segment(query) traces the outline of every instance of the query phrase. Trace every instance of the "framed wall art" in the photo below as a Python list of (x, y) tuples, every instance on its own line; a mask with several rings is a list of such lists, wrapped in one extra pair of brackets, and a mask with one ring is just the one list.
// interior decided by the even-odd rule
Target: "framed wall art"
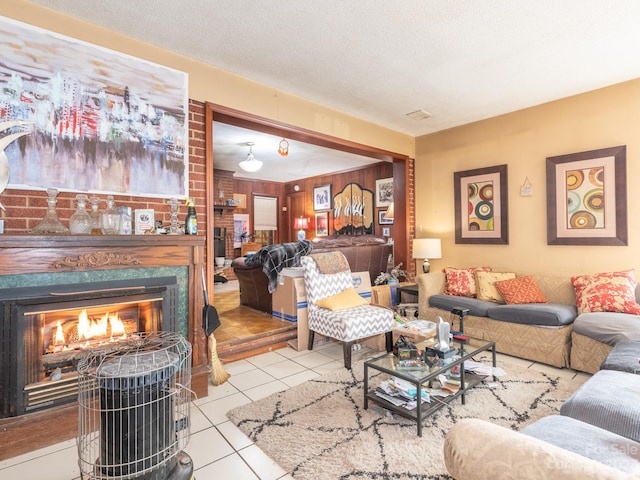
[(389, 206), (393, 201), (393, 177), (376, 180), (376, 207), (382, 207)]
[(552, 245), (628, 245), (626, 191), (626, 145), (546, 158), (547, 216), (547, 244)]
[(455, 235), (455, 244), (508, 244), (508, 206), (507, 183), (507, 164), (496, 166), (458, 172), (454, 172)]
[(378, 211), (378, 224), (381, 225), (389, 225), (393, 224), (393, 219), (391, 218), (384, 218), (384, 216), (387, 211), (386, 209), (383, 209)]
[(13, 132), (29, 132), (5, 149), (11, 174), (9, 188), (40, 190), (52, 187), (66, 191), (88, 191), (165, 198), (188, 196), (188, 77), (186, 73), (112, 50), (2, 17), (0, 21), (0, 48), (3, 53), (3, 73), (0, 77), (0, 105), (10, 105), (12, 108), (0, 108), (0, 123), (14, 123)]
[(323, 185), (325, 186), (313, 187), (313, 201), (314, 211), (327, 210), (331, 209), (331, 185)]
[(325, 236), (329, 235), (329, 217), (328, 212), (323, 212), (319, 213), (315, 213), (315, 223), (316, 237)]

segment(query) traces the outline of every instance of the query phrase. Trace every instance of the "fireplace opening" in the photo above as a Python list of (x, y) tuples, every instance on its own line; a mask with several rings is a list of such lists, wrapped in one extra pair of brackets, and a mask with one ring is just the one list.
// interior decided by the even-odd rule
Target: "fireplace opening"
[(3, 373), (0, 394), (0, 417), (15, 416), (77, 400), (78, 391), (77, 366), (82, 359), (98, 351), (107, 352), (117, 350), (119, 343), (147, 334), (163, 331), (178, 332), (178, 285), (175, 277), (162, 277), (110, 282), (98, 282), (32, 288), (0, 289), (2, 329), (0, 368)]

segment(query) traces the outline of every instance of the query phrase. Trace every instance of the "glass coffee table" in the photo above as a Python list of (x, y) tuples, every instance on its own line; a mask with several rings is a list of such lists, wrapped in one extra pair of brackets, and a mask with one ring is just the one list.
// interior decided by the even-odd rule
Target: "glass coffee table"
[[(455, 351), (454, 355), (447, 358), (431, 357), (427, 358), (433, 365), (402, 367), (399, 359), (391, 353), (364, 362), (364, 409), (367, 409), (370, 400), (388, 410), (416, 421), (418, 436), (422, 436), (422, 420), (459, 397), (465, 404), (465, 395), (472, 388), (487, 377), (464, 371), (464, 362), (485, 351), (492, 350), (492, 365), (496, 368), (496, 358), (495, 343), (470, 337), (470, 342), (466, 344), (454, 341), (450, 347)], [(415, 409), (408, 409), (400, 405), (395, 404), (377, 395), (375, 388), (369, 389), (369, 369), (382, 372), (415, 385), (417, 405)], [(430, 387), (431, 383), (443, 374), (447, 375), (456, 370), (456, 366), (459, 373), (459, 390), (444, 397), (431, 395), (431, 402), (422, 403), (422, 391), (424, 387)], [(434, 348), (436, 341), (435, 337), (416, 344), (420, 351), (426, 348)]]

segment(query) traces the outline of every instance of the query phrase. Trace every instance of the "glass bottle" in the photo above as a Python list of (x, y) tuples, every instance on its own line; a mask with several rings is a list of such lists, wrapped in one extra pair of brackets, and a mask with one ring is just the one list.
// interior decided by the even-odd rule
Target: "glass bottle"
[(91, 206), (91, 211), (90, 215), (92, 220), (92, 224), (91, 235), (98, 235), (102, 234), (101, 227), (101, 216), (99, 211), (99, 207), (100, 199), (94, 195), (90, 198)]
[(188, 201), (188, 212), (185, 221), (185, 234), (190, 235), (197, 235), (198, 231), (197, 222), (197, 218), (195, 208), (192, 201)]
[(111, 195), (107, 195), (107, 208), (103, 211), (102, 216), (102, 234), (113, 235), (119, 234), (120, 220), (120, 215), (114, 207), (114, 197)]
[(86, 209), (87, 195), (83, 194), (78, 194), (76, 197), (77, 209), (70, 219), (70, 228), (71, 234), (80, 235), (86, 234), (87, 235), (91, 233), (93, 223), (91, 217)]
[(48, 209), (43, 219), (36, 227), (31, 230), (31, 234), (69, 234), (69, 229), (62, 224), (57, 215), (56, 210), (57, 196), (59, 192), (56, 188), (49, 188), (47, 191), (48, 197), (47, 201)]

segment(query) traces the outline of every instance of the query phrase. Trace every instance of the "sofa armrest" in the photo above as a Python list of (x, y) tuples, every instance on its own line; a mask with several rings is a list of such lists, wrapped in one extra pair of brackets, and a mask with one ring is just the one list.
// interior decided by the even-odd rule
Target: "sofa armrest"
[(585, 480), (608, 480), (633, 478), (623, 472), (543, 441), (479, 419), (463, 419), (450, 429), (446, 437), (444, 447), (444, 457), (446, 466), (450, 474), (457, 480), (483, 480), (489, 478), (496, 480), (509, 480), (513, 479), (542, 480), (550, 479), (571, 480), (579, 478)]
[(444, 272), (430, 272), (425, 274), (420, 274), (415, 277), (416, 284), (418, 285), (419, 314), (420, 318), (426, 318), (423, 314), (429, 307), (429, 298), (433, 295), (441, 294), (444, 292), (446, 283), (446, 277)]

